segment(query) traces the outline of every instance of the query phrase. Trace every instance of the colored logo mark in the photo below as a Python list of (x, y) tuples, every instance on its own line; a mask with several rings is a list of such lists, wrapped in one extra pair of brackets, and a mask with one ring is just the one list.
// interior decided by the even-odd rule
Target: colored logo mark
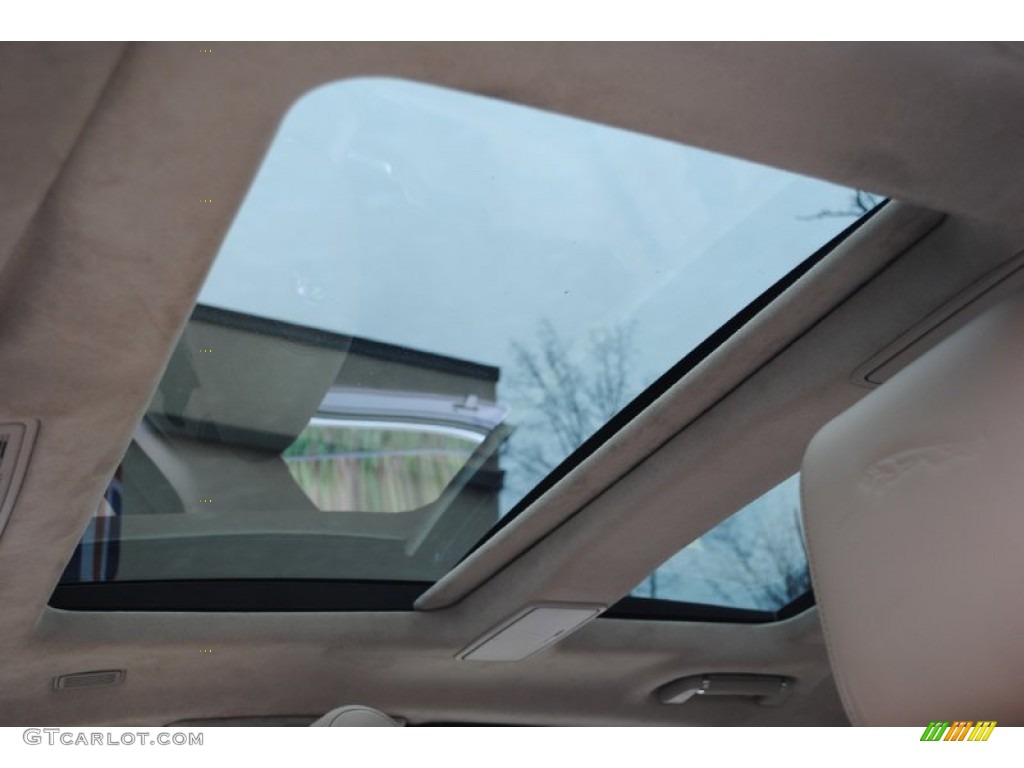
[(996, 721), (956, 721), (951, 723), (947, 721), (934, 721), (929, 723), (921, 737), (920, 741), (987, 741), (996, 725)]

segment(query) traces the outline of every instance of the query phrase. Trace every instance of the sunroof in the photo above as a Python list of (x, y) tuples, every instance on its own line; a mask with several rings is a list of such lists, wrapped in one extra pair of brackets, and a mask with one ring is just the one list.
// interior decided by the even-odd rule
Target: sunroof
[(852, 190), (642, 135), (433, 86), (384, 78), (335, 82), (308, 93), (288, 112), (214, 263), (196, 309), (104, 500), (66, 572), (62, 583), (214, 579), (313, 579), (434, 582), (567, 457), (677, 361), (854, 220), (859, 199)]

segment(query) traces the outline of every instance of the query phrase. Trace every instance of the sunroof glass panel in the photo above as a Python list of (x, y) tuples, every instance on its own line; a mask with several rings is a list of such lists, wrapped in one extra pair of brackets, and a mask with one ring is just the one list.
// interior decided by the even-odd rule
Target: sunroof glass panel
[(306, 95), (288, 112), (214, 263), (200, 300), (103, 504), (65, 574), (65, 581), (225, 578), (438, 579), (550, 472), (640, 392), (747, 304), (856, 219), (875, 201), (864, 193), (645, 136), (465, 93), (397, 80), (367, 79), (327, 84)]
[(799, 476), (793, 476), (749, 504), (684, 548), (654, 571), (631, 592), (632, 596), (745, 609), (776, 611), (808, 592), (812, 586), (803, 539), (799, 495)]

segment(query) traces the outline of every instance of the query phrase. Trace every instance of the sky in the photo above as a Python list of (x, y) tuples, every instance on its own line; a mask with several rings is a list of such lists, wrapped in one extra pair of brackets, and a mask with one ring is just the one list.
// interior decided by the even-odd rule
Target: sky
[[(851, 190), (662, 140), (500, 101), (412, 82), (370, 78), (329, 83), (306, 94), (288, 111), (214, 264), (200, 298), (201, 303), (498, 366), (503, 373), (497, 397), (511, 408), (509, 421), (523, 426), (517, 439), (545, 439), (532, 394), (514, 388), (515, 344), (535, 349), (541, 322), (549, 322), (564, 341), (566, 354), (586, 370), (591, 333), (605, 329), (632, 327), (628, 397), (633, 397), (755, 297), (852, 222), (852, 218), (814, 217), (821, 209), (848, 209)], [(537, 474), (511, 468), (504, 509), (541, 478)]]

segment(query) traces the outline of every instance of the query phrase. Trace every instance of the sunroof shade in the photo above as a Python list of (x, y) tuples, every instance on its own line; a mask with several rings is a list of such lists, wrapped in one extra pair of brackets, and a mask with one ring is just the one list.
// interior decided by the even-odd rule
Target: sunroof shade
[(851, 223), (851, 190), (645, 136), (432, 86), (383, 78), (330, 83), (307, 94), (289, 111), (215, 261), (197, 307), (112, 485), (64, 576), (64, 581), (304, 578), (433, 581), (445, 572), (542, 479), (639, 393), (728, 319)]

